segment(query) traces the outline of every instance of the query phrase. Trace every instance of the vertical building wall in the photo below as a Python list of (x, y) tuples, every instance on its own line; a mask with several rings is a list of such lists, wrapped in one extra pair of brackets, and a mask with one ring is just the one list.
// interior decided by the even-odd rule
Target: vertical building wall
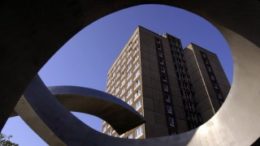
[(182, 46), (180, 40), (168, 35), (162, 36), (144, 28), (140, 27), (140, 39), (141, 59), (142, 67), (144, 110), (144, 116), (147, 122), (145, 126), (146, 134), (147, 137), (154, 137), (180, 133), (195, 128), (201, 124), (198, 113), (195, 106), (195, 102), (193, 99), (190, 80), (188, 78), (188, 74), (184, 59)]
[(142, 73), (143, 83), (143, 87), (144, 113), (144, 117), (147, 122), (146, 122), (145, 126), (146, 136), (149, 137), (153, 137), (165, 135), (168, 135), (168, 130), (167, 123), (165, 115), (164, 103), (161, 85), (160, 74), (158, 63), (156, 47), (155, 42), (155, 37), (157, 37), (161, 39), (163, 39), (162, 37), (144, 28), (140, 27), (140, 37), (141, 55)]
[[(139, 29), (137, 28), (113, 64), (108, 73), (107, 92), (121, 99), (137, 110), (140, 114), (144, 114), (143, 106), (142, 89), (142, 83), (140, 55), (140, 48)], [(121, 135), (117, 134), (110, 125), (104, 122), (102, 128), (102, 132), (109, 135), (126, 138), (145, 138), (144, 125), (142, 125)]]
[[(184, 59), (183, 49), (181, 43), (179, 39), (168, 34), (167, 33), (165, 37), (166, 37), (169, 43), (170, 48), (170, 52), (167, 54), (170, 54), (171, 66), (173, 67), (172, 72), (175, 76), (173, 80), (178, 83), (172, 86), (172, 87), (175, 93), (179, 93), (177, 94), (172, 97), (176, 99), (175, 100), (174, 104), (178, 105), (178, 108), (175, 109), (176, 115), (179, 115), (176, 117), (177, 123), (177, 125), (178, 133), (187, 131), (188, 130), (198, 127), (201, 123), (201, 117), (199, 113), (196, 108), (196, 103), (194, 97), (194, 92), (190, 78), (190, 75), (187, 69), (186, 62), (185, 57)], [(174, 81), (170, 82), (174, 84)]]
[(214, 53), (208, 51), (194, 44), (191, 44), (184, 49), (184, 54), (186, 59), (189, 72), (192, 74), (191, 79), (193, 85), (195, 90), (195, 95), (197, 102), (197, 107), (202, 116), (203, 122), (205, 122), (215, 114), (215, 113), (220, 107), (224, 101), (230, 89), (230, 85), (225, 74), (217, 57)]
[(117, 134), (110, 125), (104, 122), (102, 128), (102, 132), (113, 136), (125, 138), (133, 138), (138, 139), (162, 136), (184, 132), (197, 127), (209, 119), (222, 104), (229, 90), (230, 86), (217, 58), (214, 54), (196, 45), (192, 44), (183, 50), (181, 43), (179, 39), (168, 34), (161, 36), (143, 27), (139, 26), (135, 31), (113, 64), (108, 73), (107, 88), (107, 92), (121, 99), (129, 104), (145, 117), (146, 123), (121, 135)]

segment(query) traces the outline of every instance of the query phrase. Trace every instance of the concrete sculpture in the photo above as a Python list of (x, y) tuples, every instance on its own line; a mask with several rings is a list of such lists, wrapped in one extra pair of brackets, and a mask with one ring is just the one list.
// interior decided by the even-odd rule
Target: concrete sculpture
[[(72, 86), (64, 86), (50, 87), (47, 89), (37, 76), (36, 78), (28, 88), (25, 93), (28, 93), (29, 95), (24, 95), (20, 100), (16, 106), (15, 110), (17, 114), (21, 116), (25, 122), (49, 144), (52, 145), (60, 145), (64, 143), (58, 138), (53, 130), (51, 130), (49, 126), (44, 123), (48, 117), (52, 112), (58, 113), (56, 119), (66, 119), (64, 116), (65, 113), (69, 114), (71, 117), (76, 118), (68, 113), (68, 110), (73, 111), (81, 112), (91, 114), (99, 117), (107, 121), (118, 133), (122, 133), (127, 131), (143, 123), (144, 121), (143, 117), (130, 106), (122, 101), (113, 96), (109, 94), (92, 89)], [(58, 126), (62, 126), (65, 124), (58, 124), (55, 121), (54, 125)], [(62, 105), (66, 107), (62, 109), (60, 105), (57, 101), (58, 100)], [(50, 108), (54, 111), (49, 112)], [(54, 102), (58, 105), (53, 105)], [(33, 96), (30, 94), (35, 93)], [(45, 114), (41, 113), (45, 111)], [(71, 127), (76, 127), (75, 125)], [(41, 106), (45, 106), (41, 108)]]
[[(94, 131), (92, 136), (86, 137), (88, 128), (69, 114), (64, 115), (64, 117), (69, 117), (74, 120), (65, 120), (62, 127), (51, 126), (52, 124), (62, 122), (57, 119), (42, 121), (51, 128), (64, 144), (71, 145), (135, 145), (163, 145), (167, 143), (170, 145), (199, 145), (203, 146), (214, 145), (249, 145), (255, 142), (260, 136), (260, 112), (259, 108), (260, 102), (259, 93), (260, 73), (260, 28), (260, 0), (254, 0), (247, 1), (241, 0), (215, 0), (209, 1), (201, 0), (191, 1), (185, 0), (181, 1), (165, 0), (130, 0), (126, 2), (121, 0), (101, 1), (86, 1), (80, 0), (52, 1), (48, 0), (42, 1), (6, 1), (1, 2), (0, 14), (2, 23), (0, 31), (1, 37), (0, 41), (1, 49), (1, 75), (0, 79), (2, 83), (0, 95), (1, 99), (0, 106), (0, 127), (2, 128), (6, 120), (29, 83), (34, 77), (45, 62), (71, 37), (85, 26), (104, 16), (121, 9), (142, 4), (150, 4), (152, 3), (165, 4), (185, 9), (199, 15), (211, 22), (217, 27), (227, 40), (233, 54), (234, 64), (234, 74), (233, 83), (229, 94), (225, 102), (216, 115), (203, 125), (195, 130), (180, 135), (144, 140), (130, 140), (113, 138), (98, 133)], [(79, 137), (68, 134), (79, 131)], [(51, 119), (56, 113), (52, 113), (47, 116)], [(70, 127), (65, 127), (69, 125), (79, 127), (74, 129)], [(36, 94), (26, 93), (24, 97)]]

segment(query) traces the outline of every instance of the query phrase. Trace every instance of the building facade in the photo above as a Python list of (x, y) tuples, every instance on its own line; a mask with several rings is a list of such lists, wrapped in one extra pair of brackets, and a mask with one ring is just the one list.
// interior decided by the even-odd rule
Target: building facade
[(195, 95), (195, 99), (198, 103), (197, 108), (200, 113), (201, 113), (202, 121), (207, 121), (213, 116), (223, 103), (229, 91), (230, 87), (229, 83), (222, 67), (217, 57), (217, 55), (195, 44), (191, 43), (191, 44), (187, 46), (184, 50), (184, 55), (186, 59), (186, 64), (188, 68), (189, 73), (192, 74), (191, 79), (192, 84), (194, 87)]
[[(102, 132), (110, 135), (125, 138), (133, 138), (138, 139), (162, 136), (184, 132), (197, 127), (207, 120), (213, 115), (223, 102), (229, 90), (229, 84), (221, 67), (216, 56), (212, 53), (199, 47), (191, 47), (193, 44), (183, 50), (180, 39), (169, 34), (161, 35), (155, 33), (139, 25), (109, 70), (107, 84), (107, 92), (123, 100), (133, 107), (144, 116), (146, 123), (121, 135), (117, 134), (110, 125), (104, 122), (102, 128)], [(206, 56), (202, 54), (206, 54), (209, 62), (213, 61), (212, 67), (220, 93), (213, 89), (214, 82), (210, 80), (210, 73), (205, 69), (205, 65), (203, 58), (197, 61), (196, 56), (201, 55)], [(193, 70), (198, 70), (204, 73), (198, 73), (193, 78)], [(189, 61), (190, 57), (201, 64)], [(197, 79), (202, 80), (197, 84)], [(219, 93), (221, 94), (222, 100), (220, 98)], [(203, 52), (199, 54), (196, 52)]]

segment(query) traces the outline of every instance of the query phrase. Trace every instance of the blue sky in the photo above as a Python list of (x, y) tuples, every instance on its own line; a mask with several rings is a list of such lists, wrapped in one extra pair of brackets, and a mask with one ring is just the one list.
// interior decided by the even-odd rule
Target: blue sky
[[(232, 82), (233, 68), (230, 50), (226, 41), (217, 29), (207, 21), (196, 15), (181, 9), (160, 5), (142, 5), (122, 10), (104, 17), (87, 26), (68, 41), (46, 64), (40, 71), (39, 74), (48, 86), (57, 85), (74, 85), (93, 88), (104, 91), (105, 89), (107, 71), (137, 26), (137, 25), (141, 25), (159, 34), (162, 34), (166, 32), (175, 36), (182, 40), (183, 48), (191, 42), (195, 43), (216, 53), (221, 61), (230, 82)], [(14, 118), (10, 118), (2, 131), (2, 133), (13, 136), (12, 140), (22, 146), (29, 146), (33, 145), (42, 146), (48, 145), (40, 139), (18, 116)], [(101, 127), (101, 120), (92, 116), (80, 113), (76, 113), (77, 117), (99, 131)]]

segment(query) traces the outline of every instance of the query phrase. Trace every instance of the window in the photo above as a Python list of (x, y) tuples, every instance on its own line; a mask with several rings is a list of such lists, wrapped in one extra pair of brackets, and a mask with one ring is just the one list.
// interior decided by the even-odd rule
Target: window
[(139, 63), (136, 63), (134, 68), (134, 72), (137, 68), (138, 70), (139, 64)]
[(125, 91), (124, 87), (121, 91), (120, 97), (122, 97), (125, 92)]
[(135, 88), (134, 86), (135, 90), (140, 84), (140, 80), (136, 80), (135, 83)]
[[(139, 51), (138, 52), (138, 47), (133, 48), (135, 49), (134, 52), (133, 56), (135, 56)], [(134, 58), (134, 60), (135, 60), (135, 59)]]
[(115, 136), (115, 130), (113, 130), (112, 132), (113, 133), (111, 134)]
[[(132, 57), (129, 57), (128, 61), (127, 62), (128, 65), (132, 60)], [(130, 53), (129, 54), (130, 56)]]
[(124, 79), (121, 83), (121, 87), (125, 85), (126, 80)]
[(163, 75), (162, 76), (162, 80), (163, 82), (167, 82), (167, 77)]
[(134, 41), (137, 41), (138, 33), (136, 33), (133, 38)]
[(167, 94), (165, 94), (164, 97), (165, 97), (165, 101), (168, 103), (172, 102), (171, 101), (170, 96)]
[(214, 84), (214, 87), (217, 91), (219, 88), (217, 84)]
[(173, 117), (169, 117), (168, 120), (169, 120), (169, 124), (171, 127), (175, 127), (175, 122)]
[(126, 60), (125, 56), (122, 62), (122, 64), (125, 64)]
[(160, 65), (164, 65), (164, 60), (160, 59), (159, 61)]
[(161, 42), (159, 38), (156, 38), (156, 44), (161, 44)]
[(111, 129), (108, 131), (108, 135), (112, 135), (112, 131)]
[(123, 134), (118, 137), (122, 138), (126, 135), (124, 134)]
[(131, 99), (130, 99), (126, 102), (130, 105), (132, 105), (133, 101), (132, 97)]
[(158, 54), (161, 59), (163, 57), (163, 53), (161, 52), (158, 53)]
[(133, 60), (134, 63), (138, 61), (139, 57), (135, 57), (134, 62)]
[(140, 73), (139, 69), (135, 74), (134, 80), (135, 79), (137, 79), (139, 77)]
[(165, 73), (166, 72), (164, 67), (160, 67), (160, 71), (163, 73)]
[(212, 81), (215, 81), (215, 77), (216, 76), (212, 75), (210, 77)]
[(142, 127), (139, 127), (137, 128), (135, 134), (136, 132), (136, 137), (134, 138), (138, 138), (142, 136), (143, 134), (143, 132)]
[(138, 92), (135, 93), (135, 101), (141, 94), (141, 90), (140, 89), (136, 91)]
[(208, 72), (212, 72), (212, 70), (210, 66), (207, 66), (207, 68)]
[(135, 105), (135, 109), (138, 110), (140, 109), (142, 105), (141, 106), (141, 102), (142, 101), (138, 100)]
[(201, 52), (203, 58), (206, 58), (207, 57), (205, 53)]
[(132, 74), (131, 70), (130, 72), (128, 72), (127, 78), (128, 80), (131, 76)]
[(118, 94), (119, 90), (119, 88), (117, 88), (115, 94)]
[(127, 98), (129, 98), (129, 97), (132, 93), (132, 89), (131, 89), (129, 90), (128, 91)]
[(131, 134), (127, 137), (130, 139), (134, 138), (133, 137), (133, 134)]
[(223, 96), (219, 93), (220, 94), (217, 94), (218, 99), (223, 100)]
[(133, 45), (133, 41), (132, 39), (128, 46), (128, 53), (130, 53)]
[(163, 85), (163, 91), (168, 92), (169, 92), (169, 88), (168, 85), (164, 84)]
[(129, 80), (128, 85), (127, 83), (127, 88), (129, 88), (132, 84), (132, 80)]
[(166, 109), (168, 114), (173, 114), (173, 111), (171, 106), (170, 105), (166, 105)]
[(127, 72), (132, 68), (132, 64), (129, 64), (127, 68)]

